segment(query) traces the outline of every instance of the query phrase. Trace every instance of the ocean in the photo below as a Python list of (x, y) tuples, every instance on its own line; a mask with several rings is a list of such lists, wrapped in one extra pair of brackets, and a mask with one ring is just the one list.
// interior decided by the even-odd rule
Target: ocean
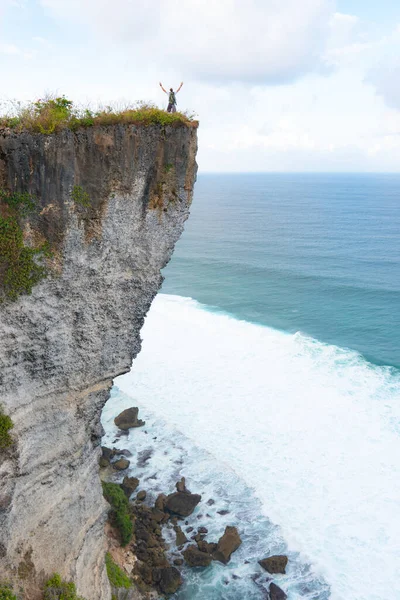
[(208, 540), (217, 540), (226, 525), (237, 525), (244, 542), (227, 567), (217, 564), (204, 570), (184, 568), (185, 584), (174, 597), (181, 600), (235, 600), (264, 598), (269, 581), (256, 562), (272, 553), (288, 553), (287, 574), (272, 577), (292, 600), (375, 600), (400, 599), (400, 584), (397, 572), (400, 554), (400, 175), (353, 174), (199, 174), (192, 213), (171, 262), (164, 271), (165, 282), (150, 311), (142, 331), (143, 347), (130, 373), (116, 379), (113, 393), (103, 412), (106, 444), (113, 444), (116, 432), (112, 418), (122, 409), (135, 403), (147, 425), (113, 445), (130, 449), (134, 457), (149, 456), (146, 461), (132, 462), (131, 474), (139, 477), (151, 500), (157, 493), (173, 491), (175, 481), (184, 475), (191, 490), (202, 494), (204, 502), (189, 519), (209, 528)]

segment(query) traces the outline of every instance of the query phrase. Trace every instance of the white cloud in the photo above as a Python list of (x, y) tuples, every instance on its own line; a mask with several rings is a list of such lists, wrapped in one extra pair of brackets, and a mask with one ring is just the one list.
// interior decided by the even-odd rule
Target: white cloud
[(246, 0), (221, 0), (205, 4), (203, 0), (155, 0), (150, 4), (116, 0), (110, 5), (109, 0), (41, 0), (42, 5), (59, 17), (78, 19), (102, 35), (106, 42), (130, 46), (134, 62), (154, 60), (165, 66), (172, 65), (185, 76), (222, 82), (240, 81), (273, 84), (295, 80), (305, 73), (323, 68), (323, 56), (334, 10), (334, 0)]
[(0, 43), (0, 54), (11, 56), (16, 56), (21, 57), (29, 61), (34, 56), (32, 52), (26, 51), (22, 49), (14, 44), (6, 43)]
[(375, 88), (378, 95), (382, 96), (386, 104), (390, 107), (400, 110), (400, 59), (392, 59), (380, 64), (369, 71), (366, 81), (374, 85)]

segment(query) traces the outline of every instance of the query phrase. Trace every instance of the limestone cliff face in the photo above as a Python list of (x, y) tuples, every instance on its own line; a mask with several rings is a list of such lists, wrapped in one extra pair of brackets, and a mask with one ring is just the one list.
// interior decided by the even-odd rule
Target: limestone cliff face
[(21, 295), (14, 301), (0, 303), (0, 402), (5, 413), (12, 417), (14, 446), (0, 452), (0, 577), (21, 586), (27, 599), (39, 598), (42, 580), (55, 571), (77, 583), (78, 592), (88, 600), (110, 599), (110, 592), (104, 566), (105, 545), (103, 532), (107, 506), (103, 499), (98, 474), (99, 444), (101, 432), (100, 414), (115, 376), (129, 370), (133, 359), (140, 350), (140, 330), (149, 307), (162, 282), (160, 270), (168, 261), (188, 215), (196, 173), (197, 129), (182, 125), (172, 128), (115, 125), (72, 132), (68, 130), (49, 136), (36, 134), (3, 132), (0, 136), (0, 188), (30, 192), (38, 201), (38, 211), (24, 218), (22, 224), (26, 243), (39, 238), (49, 241), (54, 256), (48, 261), (49, 275), (34, 287), (31, 295)]

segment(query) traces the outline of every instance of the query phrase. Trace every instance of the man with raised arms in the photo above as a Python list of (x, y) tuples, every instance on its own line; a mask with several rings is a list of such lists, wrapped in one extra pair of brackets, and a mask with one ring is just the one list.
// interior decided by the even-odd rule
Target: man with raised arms
[(176, 98), (176, 94), (179, 92), (183, 85), (182, 81), (180, 85), (176, 91), (175, 93), (171, 87), (169, 92), (168, 92), (163, 88), (161, 81), (159, 84), (161, 88), (165, 93), (169, 95), (168, 105), (167, 110), (167, 112), (176, 112), (176, 107), (177, 103)]

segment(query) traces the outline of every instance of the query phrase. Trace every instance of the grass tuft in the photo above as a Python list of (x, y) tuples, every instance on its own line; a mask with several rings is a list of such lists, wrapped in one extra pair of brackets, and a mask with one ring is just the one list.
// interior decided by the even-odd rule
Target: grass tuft
[(59, 574), (55, 573), (44, 585), (44, 594), (43, 596), (44, 600), (84, 600), (83, 598), (77, 595), (75, 584), (71, 582), (64, 582)]
[(77, 130), (81, 128), (87, 128), (99, 125), (134, 124), (148, 126), (152, 124), (178, 126), (197, 127), (198, 123), (191, 114), (178, 112), (174, 113), (169, 113), (149, 103), (139, 103), (121, 110), (114, 109), (109, 106), (95, 111), (88, 108), (79, 108), (64, 96), (48, 96), (44, 99), (25, 104), (19, 103), (14, 103), (8, 113), (0, 117), (0, 128), (9, 128), (16, 131), (21, 131), (25, 130), (48, 135), (66, 129)]
[(78, 185), (75, 185), (72, 190), (71, 195), (71, 196), (75, 203), (81, 206), (86, 208), (90, 206), (90, 199), (89, 194), (85, 191), (84, 191), (82, 187)]
[[(13, 429), (14, 425), (11, 419), (8, 415), (5, 415), (0, 406), (0, 450), (7, 448), (12, 445), (12, 438), (9, 432)], [(1, 593), (0, 595), (0, 600), (1, 600)]]
[(122, 569), (114, 562), (110, 554), (111, 553), (107, 553), (105, 559), (107, 573), (110, 584), (117, 588), (124, 588), (128, 589), (132, 586), (132, 582)]
[(0, 600), (17, 600), (16, 596), (13, 592), (11, 586), (6, 584), (0, 584)]
[(111, 520), (119, 531), (121, 538), (121, 545), (126, 546), (130, 541), (132, 537), (133, 527), (132, 521), (129, 512), (129, 503), (125, 494), (119, 485), (111, 482), (102, 482), (103, 490), (103, 495), (112, 507)]

